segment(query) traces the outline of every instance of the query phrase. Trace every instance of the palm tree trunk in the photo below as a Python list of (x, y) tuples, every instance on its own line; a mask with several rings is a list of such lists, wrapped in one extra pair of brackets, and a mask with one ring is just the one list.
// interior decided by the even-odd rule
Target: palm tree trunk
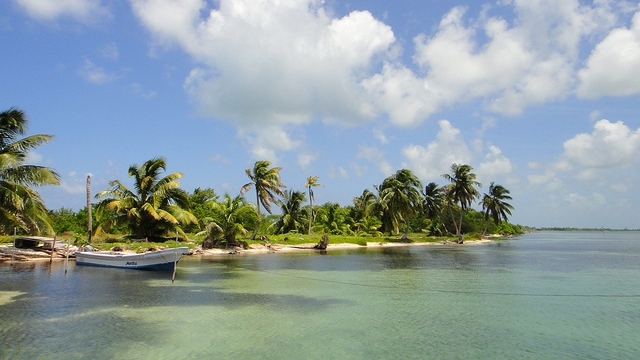
[(256, 237), (261, 224), (261, 223), (260, 202), (258, 190), (256, 184), (256, 199), (257, 211), (258, 219), (256, 229), (255, 227), (254, 231), (251, 236), (251, 240), (255, 240)]
[(463, 221), (464, 213), (464, 208), (461, 202), (460, 221), (458, 225), (457, 232), (458, 240), (458, 244), (463, 244), (463, 238), (461, 230), (462, 225)]
[(485, 216), (483, 217), (484, 221), (484, 225), (483, 230), (481, 234), (481, 238), (482, 240), (485, 236), (488, 228), (488, 220), (485, 213)]
[(310, 201), (310, 205), (309, 222), (308, 231), (308, 235), (311, 235), (312, 222), (313, 216), (313, 205), (311, 197), (311, 194), (309, 199)]
[(450, 206), (449, 211), (451, 216), (452, 222), (453, 222), (456, 233), (456, 235), (458, 235), (460, 231), (453, 212), (453, 210)]
[(403, 237), (404, 240), (407, 240), (408, 239), (409, 227), (409, 222), (407, 219), (405, 222), (405, 231)]

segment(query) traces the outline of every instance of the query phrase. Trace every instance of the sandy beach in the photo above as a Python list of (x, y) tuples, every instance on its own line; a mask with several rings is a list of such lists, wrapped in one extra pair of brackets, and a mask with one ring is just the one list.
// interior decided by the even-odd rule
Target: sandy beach
[[(367, 242), (366, 246), (357, 244), (347, 243), (328, 244), (326, 251), (345, 249), (368, 248), (393, 247), (422, 246), (444, 246), (461, 245), (451, 241), (443, 242), (423, 242), (401, 243), (377, 242)], [(274, 244), (267, 246), (255, 244), (250, 245), (249, 249), (237, 250), (237, 253), (258, 254), (264, 253), (283, 252), (310, 251), (319, 251), (314, 249), (315, 243), (308, 243), (306, 244), (288, 245), (278, 244)], [(218, 248), (205, 250), (199, 249), (194, 249), (194, 255), (219, 255), (228, 254), (234, 250), (230, 248), (226, 249), (219, 249)], [(467, 245), (473, 245), (490, 243), (494, 241), (490, 239), (484, 239), (480, 240), (466, 240), (462, 246)]]
[[(298, 252), (321, 251), (314, 248), (315, 243), (307, 243), (294, 245), (280, 244), (272, 244), (268, 246), (259, 244), (251, 244), (248, 249), (234, 248), (216, 248), (203, 250), (200, 246), (193, 248), (187, 256), (214, 256), (234, 254), (268, 254), (278, 252)], [(65, 259), (66, 255), (63, 248), (58, 248), (53, 256), (48, 252), (30, 249), (18, 249), (10, 245), (0, 246), (0, 262), (7, 261), (31, 261), (60, 260)], [(346, 249), (391, 247), (424, 246), (461, 246), (452, 241), (445, 241), (443, 242), (423, 242), (401, 243), (377, 242), (367, 242), (366, 245), (361, 245), (349, 243), (328, 244), (327, 249), (322, 251), (328, 251)], [(495, 241), (490, 239), (483, 239), (481, 240), (466, 240), (462, 246), (484, 244)], [(72, 245), (69, 250), (69, 255), (71, 255), (78, 249)], [(132, 251), (128, 250), (124, 250), (123, 253), (135, 253)]]

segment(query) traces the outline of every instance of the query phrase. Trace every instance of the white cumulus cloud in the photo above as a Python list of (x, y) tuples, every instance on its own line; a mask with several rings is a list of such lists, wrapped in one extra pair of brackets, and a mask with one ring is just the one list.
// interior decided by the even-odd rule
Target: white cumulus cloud
[(564, 149), (563, 153), (559, 155), (556, 161), (546, 166), (538, 164), (529, 168), (542, 173), (529, 175), (529, 184), (536, 186), (544, 186), (551, 190), (559, 188), (564, 182), (560, 179), (566, 176), (572, 176), (574, 180), (584, 183), (597, 181), (609, 183), (612, 190), (617, 191), (629, 190), (629, 186), (620, 186), (620, 176), (628, 176), (628, 172), (633, 171), (633, 167), (640, 162), (636, 155), (640, 150), (640, 129), (632, 130), (621, 121), (613, 122), (603, 119), (594, 124), (592, 133), (580, 133), (565, 141), (563, 145)]
[(449, 172), (450, 168), (453, 163), (464, 164), (470, 164), (472, 159), (472, 155), (460, 133), (460, 130), (456, 128), (447, 120), (441, 120), (439, 123), (440, 129), (434, 140), (425, 146), (417, 145), (410, 145), (405, 147), (402, 151), (403, 156), (407, 161), (406, 167), (410, 168), (420, 179), (433, 179), (438, 178), (443, 174)]
[(283, 129), (277, 126), (267, 126), (259, 129), (255, 129), (250, 130), (246, 129), (239, 131), (239, 137), (244, 140), (245, 143), (250, 150), (254, 158), (262, 160), (268, 160), (275, 163), (278, 162), (277, 151), (290, 151), (297, 148), (301, 145), (300, 141), (293, 140)]
[(490, 145), (487, 153), (477, 169), (478, 177), (480, 179), (486, 179), (487, 181), (491, 181), (491, 179), (495, 179), (499, 176), (509, 175), (513, 172), (514, 168), (509, 158), (506, 157), (498, 147), (494, 145)]
[(582, 5), (578, 0), (515, 0), (499, 2), (503, 6), (514, 11), (515, 18), (511, 20), (498, 16), (489, 16), (491, 7), (475, 20), (469, 18), (466, 7), (456, 7), (443, 17), (434, 36), (420, 34), (414, 38), (415, 52), (413, 59), (418, 68), (417, 72), (402, 64), (386, 64), (380, 74), (376, 74), (362, 83), (372, 95), (381, 111), (388, 113), (392, 122), (401, 125), (416, 125), (444, 107), (480, 98), (488, 110), (509, 115), (520, 114), (526, 107), (564, 98), (572, 93), (576, 79), (576, 68), (580, 62), (579, 48), (582, 41), (595, 32), (607, 29), (616, 20), (607, 2), (597, 1), (590, 5)]
[(640, 94), (640, 44), (640, 11), (634, 15), (631, 27), (624, 27), (613, 29), (604, 40), (594, 48), (586, 63), (586, 67), (579, 72), (580, 85), (577, 90), (578, 95), (585, 98), (595, 98), (603, 96), (620, 96)]
[(386, 56), (391, 53), (395, 37), (389, 26), (377, 20), (367, 11), (355, 11), (342, 18), (331, 17), (323, 8), (323, 2), (319, 0), (220, 0), (217, 8), (208, 8), (207, 2), (199, 0), (174, 1), (170, 0), (132, 0), (134, 12), (155, 37), (159, 44), (176, 44), (200, 62), (200, 66), (192, 71), (184, 86), (199, 101), (203, 114), (238, 121), (242, 124), (298, 124), (308, 122), (313, 116), (332, 122), (356, 122), (374, 117), (376, 113), (359, 81), (367, 77), (374, 58)]
[(589, 168), (610, 168), (630, 166), (633, 163), (638, 162), (637, 155), (640, 148), (640, 128), (633, 131), (630, 129), (621, 121), (613, 123), (605, 119), (596, 122), (593, 132), (590, 134), (585, 133), (579, 134), (564, 143), (565, 157), (568, 161), (578, 166)]

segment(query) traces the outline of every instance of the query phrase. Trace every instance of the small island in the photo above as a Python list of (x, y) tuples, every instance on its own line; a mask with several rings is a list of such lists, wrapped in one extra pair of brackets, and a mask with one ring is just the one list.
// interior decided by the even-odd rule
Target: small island
[(51, 135), (40, 134), (19, 138), (25, 132), (27, 121), (22, 110), (10, 109), (1, 113), (0, 135), (4, 140), (0, 147), (3, 156), (12, 159), (0, 168), (2, 208), (0, 219), (0, 244), (5, 244), (0, 261), (39, 258), (67, 257), (87, 244), (98, 250), (142, 252), (181, 246), (190, 248), (190, 253), (269, 252), (293, 249), (328, 249), (339, 247), (405, 246), (415, 244), (462, 244), (471, 240), (478, 242), (496, 236), (509, 236), (524, 233), (528, 228), (507, 222), (512, 210), (510, 191), (501, 185), (491, 182), (484, 194), (471, 165), (452, 163), (449, 173), (443, 174), (444, 186), (432, 181), (425, 185), (410, 169), (400, 169), (353, 199), (349, 206), (333, 203), (315, 204), (315, 192), (322, 186), (318, 176), (309, 176), (300, 190), (288, 189), (280, 177), (281, 167), (274, 166), (267, 160), (256, 161), (253, 167), (245, 170), (249, 182), (238, 187), (238, 193), (220, 195), (212, 188), (196, 188), (191, 194), (180, 187), (181, 172), (165, 173), (167, 166), (166, 158), (159, 156), (129, 167), (130, 186), (118, 179), (109, 181), (109, 187), (91, 196), (91, 177), (87, 176), (85, 208), (76, 211), (71, 209), (48, 210), (33, 186), (60, 185), (60, 176), (54, 169), (25, 163), (28, 151), (51, 140)]

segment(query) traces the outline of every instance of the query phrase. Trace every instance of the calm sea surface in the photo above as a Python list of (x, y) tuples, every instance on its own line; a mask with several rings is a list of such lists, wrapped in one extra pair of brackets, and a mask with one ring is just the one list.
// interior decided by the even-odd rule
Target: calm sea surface
[(540, 232), (486, 245), (430, 246), (329, 251), (325, 256), (314, 252), (182, 258), (174, 284), (169, 273), (70, 266), (65, 276), (63, 262), (17, 263), (0, 265), (0, 359), (332, 359), (640, 359), (640, 232)]

